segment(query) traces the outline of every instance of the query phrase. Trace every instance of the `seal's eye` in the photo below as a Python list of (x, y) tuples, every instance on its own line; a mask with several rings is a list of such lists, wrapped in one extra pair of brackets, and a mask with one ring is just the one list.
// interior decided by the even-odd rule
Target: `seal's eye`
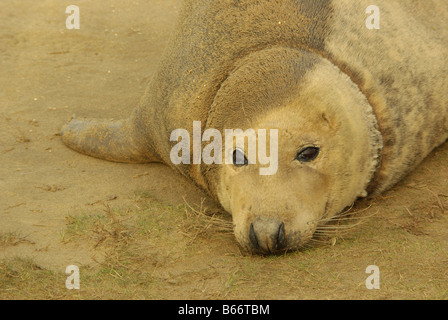
[(295, 159), (301, 162), (310, 162), (317, 158), (318, 154), (319, 156), (320, 149), (317, 147), (307, 147), (299, 151)]
[(248, 165), (248, 161), (246, 157), (242, 151), (238, 149), (235, 149), (233, 153), (233, 164), (238, 167), (240, 167)]

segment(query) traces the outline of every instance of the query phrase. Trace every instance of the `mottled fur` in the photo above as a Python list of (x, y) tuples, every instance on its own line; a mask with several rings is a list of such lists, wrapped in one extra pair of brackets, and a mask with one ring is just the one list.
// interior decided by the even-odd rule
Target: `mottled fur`
[(448, 2), (435, 0), (391, 1), (384, 0), (374, 2), (381, 9), (381, 30), (369, 30), (362, 25), (366, 15), (363, 9), (370, 5), (371, 1), (334, 0), (333, 8), (335, 17), (331, 34), (326, 41), (326, 53), (331, 61), (351, 77), (368, 99), (375, 111), (384, 141), (381, 167), (369, 188), (370, 193), (377, 194), (391, 187), (425, 158), (432, 149), (446, 140), (448, 136)]

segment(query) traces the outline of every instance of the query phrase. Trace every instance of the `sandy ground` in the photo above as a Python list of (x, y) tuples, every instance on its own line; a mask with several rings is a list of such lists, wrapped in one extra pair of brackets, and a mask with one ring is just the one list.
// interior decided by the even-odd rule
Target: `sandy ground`
[[(60, 141), (59, 130), (73, 115), (116, 119), (126, 117), (138, 102), (160, 58), (176, 18), (179, 4), (171, 0), (125, 1), (76, 1), (81, 13), (81, 30), (67, 30), (65, 9), (72, 2), (59, 0), (2, 0), (0, 6), (0, 298), (140, 298), (161, 299), (184, 298), (300, 299), (304, 298), (393, 299), (448, 298), (448, 144), (439, 147), (408, 177), (381, 197), (359, 203), (354, 210), (364, 210), (363, 215), (374, 215), (347, 235), (334, 237), (330, 245), (277, 257), (253, 257), (242, 254), (232, 236), (219, 231), (217, 227), (199, 227), (189, 222), (192, 218), (184, 208), (185, 201), (197, 208), (205, 196), (186, 180), (161, 164), (138, 165), (120, 164), (89, 158), (66, 148)], [(75, 293), (64, 288), (65, 267), (77, 264), (89, 278), (82, 278), (83, 289)], [(378, 265), (381, 271), (381, 290), (366, 290), (365, 283), (367, 265)], [(23, 290), (23, 281), (32, 281), (33, 290)], [(89, 218), (104, 215), (89, 224), (80, 225)], [(212, 212), (217, 209), (206, 199), (207, 206)], [(100, 275), (97, 270), (109, 270)]]

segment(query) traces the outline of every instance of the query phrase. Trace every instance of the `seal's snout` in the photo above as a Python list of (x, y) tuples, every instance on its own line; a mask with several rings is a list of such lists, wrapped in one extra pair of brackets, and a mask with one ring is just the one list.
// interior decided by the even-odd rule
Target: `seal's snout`
[(264, 254), (274, 253), (286, 249), (287, 243), (284, 223), (279, 221), (265, 218), (258, 218), (250, 225), (249, 234), (250, 243), (252, 250), (258, 253), (266, 253)]

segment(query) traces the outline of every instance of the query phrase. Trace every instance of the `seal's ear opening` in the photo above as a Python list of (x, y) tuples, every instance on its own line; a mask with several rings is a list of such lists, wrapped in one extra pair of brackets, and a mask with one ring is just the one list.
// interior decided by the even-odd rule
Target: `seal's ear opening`
[(323, 120), (327, 123), (330, 128), (332, 129), (334, 128), (334, 124), (331, 122), (329, 118), (325, 112), (322, 112), (321, 116)]

